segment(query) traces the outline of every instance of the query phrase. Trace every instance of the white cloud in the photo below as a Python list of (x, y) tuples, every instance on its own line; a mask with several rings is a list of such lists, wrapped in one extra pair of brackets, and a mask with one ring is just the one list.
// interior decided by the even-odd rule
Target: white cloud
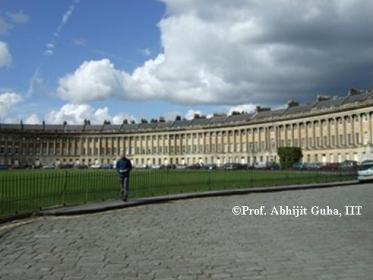
[[(280, 102), (290, 97), (303, 98), (305, 93), (312, 92), (316, 83), (321, 87), (341, 88), (340, 83), (353, 67), (366, 77), (370, 74), (364, 72), (373, 64), (370, 58), (373, 50), (371, 42), (373, 21), (368, 11), (373, 9), (372, 1), (362, 1), (351, 10), (351, 0), (317, 1), (304, 1), (300, 2), (287, 0), (281, 1), (228, 1), (224, 0), (204, 1), (182, 1), (164, 0), (168, 10), (168, 16), (160, 21), (161, 36), (164, 52), (158, 64), (150, 60), (126, 78), (125, 89), (134, 95), (145, 96), (154, 96), (180, 103), (207, 103), (232, 104), (266, 102)], [(356, 76), (347, 78), (350, 84), (356, 80)], [(146, 73), (140, 79), (137, 73)]]
[(29, 97), (35, 94), (42, 96), (44, 96), (48, 94), (48, 89), (46, 81), (43, 80), (40, 73), (40, 67), (38, 67), (34, 72), (34, 73), (30, 80), (29, 87), (27, 92), (27, 96)]
[(64, 14), (62, 18), (62, 21), (61, 22), (63, 25), (66, 24), (72, 14), (74, 10), (74, 6), (72, 5), (70, 5), (68, 9)]
[(18, 12), (14, 12), (16, 13), (8, 12), (6, 14), (7, 17), (4, 17), (0, 16), (0, 35), (6, 35), (10, 32), (8, 31), (14, 27), (14, 24), (20, 24), (27, 23), (29, 18), (27, 14), (26, 14), (22, 11)]
[(57, 90), (57, 93), (60, 98), (75, 103), (83, 103), (94, 100), (102, 100), (118, 94), (122, 91), (122, 76), (120, 72), (114, 68), (108, 59), (102, 59), (104, 60), (84, 62), (75, 72), (64, 77), (59, 80), (59, 86)]
[(1, 93), (0, 96), (0, 118), (4, 118), (8, 113), (11, 108), (17, 104), (22, 101), (22, 97), (18, 94), (10, 92), (5, 92), (7, 93)]
[(0, 68), (11, 65), (12, 57), (8, 48), (7, 44), (4, 42), (0, 41)]
[(135, 118), (134, 116), (120, 113), (113, 116), (109, 113), (108, 107), (96, 108), (86, 104), (64, 104), (60, 109), (56, 110), (52, 110), (46, 114), (45, 119), (46, 123), (59, 124), (65, 121), (69, 124), (83, 124), (85, 119), (89, 119), (91, 122), (91, 124), (102, 124), (105, 120), (109, 120), (114, 124), (121, 124), (123, 121), (123, 119), (134, 120)]
[(54, 51), (50, 49), (46, 49), (48, 50), (45, 50), (44, 54), (47, 55), (53, 55), (54, 53)]
[(228, 108), (228, 115), (232, 114), (232, 112), (242, 112), (251, 113), (255, 111), (256, 107), (256, 105), (252, 104), (243, 104), (239, 105)]
[(84, 38), (76, 38), (72, 39), (72, 44), (78, 46), (85, 46), (86, 44), (86, 39)]
[(64, 27), (68, 22), (74, 11), (77, 4), (79, 4), (80, 0), (75, 0), (68, 8), (63, 15), (59, 24), (56, 30), (53, 34), (52, 39), (47, 43), (46, 48), (44, 51), (44, 55), (49, 56), (53, 55), (54, 53), (54, 49), (56, 46), (59, 37), (61, 32)]
[(145, 49), (141, 49), (140, 52), (145, 56), (150, 56), (152, 53), (150, 49), (148, 48), (143, 48)]
[(196, 110), (190, 109), (190, 111), (189, 109), (185, 115), (185, 118), (188, 120), (192, 120), (196, 114), (201, 115), (202, 115), (202, 112), (198, 110)]
[[(166, 15), (159, 23), (163, 51), (130, 73), (114, 68), (109, 61), (85, 61), (74, 74), (70, 74), (60, 80), (59, 95), (71, 102), (82, 102), (107, 98), (116, 95), (127, 100), (165, 100), (181, 104), (220, 104), (229, 105), (259, 103), (269, 103), (278, 104), (290, 99), (305, 100), (308, 94), (319, 92), (340, 94), (350, 87), (368, 87), (372, 85), (371, 71), (373, 64), (371, 57), (373, 50), (373, 18), (371, 14), (373, 2), (369, 0), (356, 1), (346, 0), (316, 1), (312, 0), (296, 1), (289, 0), (247, 1), (209, 0), (204, 1), (190, 0), (162, 0), (168, 9)], [(89, 69), (92, 76), (83, 75)], [(116, 78), (108, 78), (102, 71), (106, 71), (108, 75)], [(98, 63), (101, 67), (92, 67)], [(77, 77), (86, 77), (84, 81)], [(87, 91), (95, 89), (97, 93)]]
[(27, 124), (40, 124), (41, 122), (41, 121), (37, 115), (37, 113), (36, 115), (35, 113), (31, 115), (24, 120), (24, 123)]
[(22, 23), (27, 23), (29, 19), (29, 16), (22, 11), (18, 11), (20, 12), (8, 13), (7, 14), (8, 16), (12, 22), (17, 24)]

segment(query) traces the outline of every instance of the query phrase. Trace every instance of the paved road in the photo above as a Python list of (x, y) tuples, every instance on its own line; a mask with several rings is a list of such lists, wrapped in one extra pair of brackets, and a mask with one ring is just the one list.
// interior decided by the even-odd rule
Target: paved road
[[(307, 190), (252, 194), (239, 196), (219, 197), (187, 200), (155, 205), (150, 205), (83, 216), (37, 218), (13, 225), (0, 226), (0, 279), (180, 279), (350, 279), (373, 279), (373, 184), (365, 185)], [(324, 207), (328, 205), (344, 212), (344, 205), (363, 205), (362, 216), (317, 216), (310, 213), (301, 217), (271, 215), (273, 207), (302, 205), (310, 210), (313, 205)], [(263, 204), (266, 208), (267, 216), (233, 215), (232, 207), (238, 205), (259, 209)]]

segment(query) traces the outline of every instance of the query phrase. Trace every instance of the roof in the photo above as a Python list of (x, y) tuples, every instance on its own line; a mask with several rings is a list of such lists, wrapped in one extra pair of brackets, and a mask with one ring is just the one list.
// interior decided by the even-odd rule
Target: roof
[(216, 114), (210, 118), (200, 117), (189, 120), (184, 119), (164, 122), (139, 123), (113, 124), (108, 123), (97, 125), (83, 124), (79, 125), (61, 124), (12, 124), (0, 123), (0, 130), (19, 130), (41, 132), (40, 131), (61, 133), (64, 132), (68, 133), (89, 132), (129, 132), (155, 130), (163, 130), (184, 129), (194, 127), (207, 127), (234, 124), (242, 124), (258, 122), (280, 118), (284, 118), (302, 114), (314, 114), (331, 110), (334, 111), (340, 108), (345, 108), (351, 106), (358, 106), (364, 102), (368, 105), (373, 104), (373, 89), (363, 93), (359, 93), (359, 91), (354, 91), (354, 94), (342, 97), (333, 97), (327, 100), (322, 100), (302, 105), (297, 105), (282, 109), (258, 111), (254, 113), (247, 113), (234, 115)]

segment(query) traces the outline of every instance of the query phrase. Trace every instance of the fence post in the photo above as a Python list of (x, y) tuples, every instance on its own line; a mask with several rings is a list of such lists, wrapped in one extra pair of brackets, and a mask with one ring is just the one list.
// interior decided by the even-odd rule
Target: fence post
[(67, 170), (65, 170), (64, 173), (63, 187), (62, 196), (62, 205), (64, 206), (66, 205), (65, 194), (66, 196), (67, 180)]
[[(85, 203), (87, 203), (88, 199), (88, 186), (89, 185), (85, 184)], [(95, 180), (96, 179), (98, 178), (94, 178), (95, 174), (95, 171), (92, 172), (92, 176)], [(91, 183), (91, 182), (87, 180), (87, 181)]]
[(208, 172), (208, 187), (209, 185), (208, 189), (211, 190), (211, 179), (212, 167), (209, 167)]

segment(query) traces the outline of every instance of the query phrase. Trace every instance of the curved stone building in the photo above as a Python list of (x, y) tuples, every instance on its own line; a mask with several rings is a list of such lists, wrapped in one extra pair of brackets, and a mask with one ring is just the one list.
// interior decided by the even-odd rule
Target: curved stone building
[(298, 146), (303, 149), (303, 162), (319, 162), (324, 163), (351, 160), (361, 161), (365, 159), (373, 159), (373, 133), (372, 128), (373, 116), (373, 91), (362, 92), (355, 90), (350, 90), (347, 96), (335, 98), (320, 95), (315, 102), (303, 105), (290, 101), (286, 108), (274, 110), (258, 107), (255, 113), (226, 115), (216, 114), (210, 118), (197, 116), (192, 120), (158, 121), (135, 123), (124, 122), (120, 125), (113, 125), (106, 121), (103, 125), (92, 125), (87, 121), (81, 125), (70, 125), (66, 123), (59, 125), (42, 124), (38, 125), (14, 124), (0, 124), (0, 164), (12, 165), (65, 163), (80, 164), (111, 163), (116, 160), (119, 151), (123, 149), (136, 166), (170, 164), (215, 163), (219, 165), (230, 162), (247, 163), (278, 161), (277, 148), (281, 146)]

